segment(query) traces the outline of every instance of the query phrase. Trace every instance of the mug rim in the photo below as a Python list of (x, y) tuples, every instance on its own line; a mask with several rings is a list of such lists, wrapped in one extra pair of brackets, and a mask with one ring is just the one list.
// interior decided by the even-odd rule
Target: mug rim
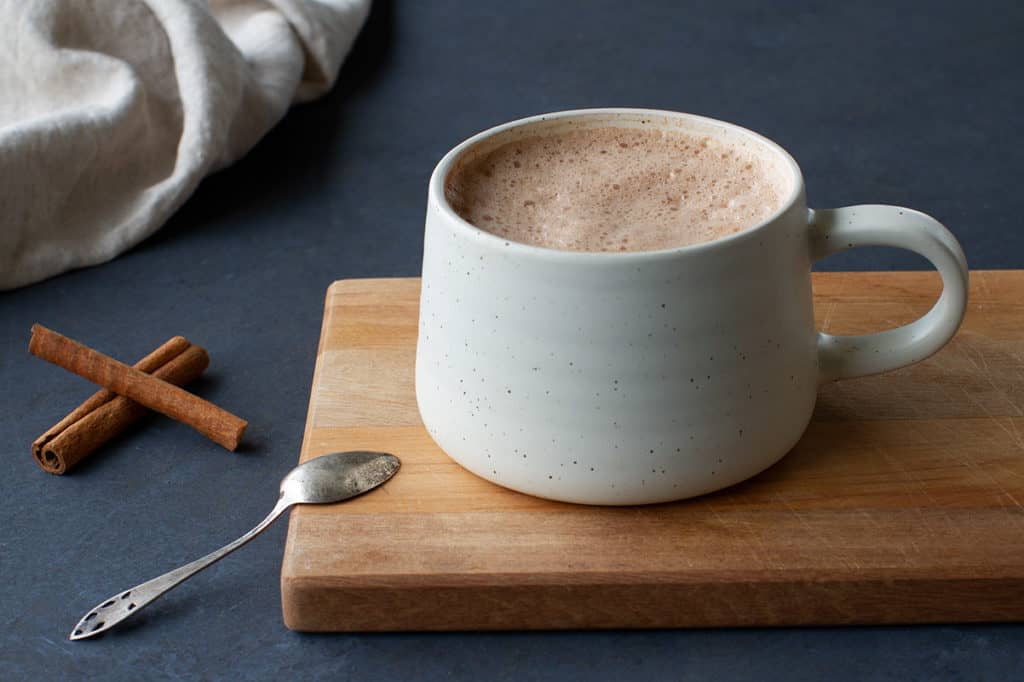
[[(804, 193), (804, 183), (802, 173), (795, 159), (779, 144), (756, 132), (733, 123), (691, 113), (642, 108), (609, 107), (566, 110), (524, 117), (488, 128), (464, 140), (447, 152), (433, 169), (428, 188), (429, 202), (463, 233), (507, 250), (556, 260), (626, 262), (661, 258), (707, 251), (725, 246), (733, 242), (747, 239), (775, 221), (791, 209)], [(480, 142), (513, 129), (526, 127), (550, 120), (581, 118), (595, 116), (641, 116), (645, 115), (697, 122), (714, 127), (723, 127), (753, 140), (776, 154), (792, 173), (792, 183), (789, 193), (774, 212), (760, 221), (737, 232), (709, 241), (655, 250), (625, 251), (571, 251), (524, 243), (508, 239), (484, 230), (464, 219), (451, 207), (445, 195), (445, 182), (452, 167), (461, 156)]]

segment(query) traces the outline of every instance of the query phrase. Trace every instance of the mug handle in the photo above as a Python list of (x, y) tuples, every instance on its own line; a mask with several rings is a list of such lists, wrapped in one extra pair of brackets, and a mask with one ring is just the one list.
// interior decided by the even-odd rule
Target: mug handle
[(889, 205), (860, 205), (828, 210), (809, 210), (809, 221), (812, 260), (816, 260), (844, 250), (861, 246), (887, 246), (907, 249), (926, 257), (940, 273), (944, 288), (938, 300), (926, 314), (912, 323), (885, 331), (859, 336), (836, 336), (820, 332), (817, 336), (820, 383), (875, 374), (903, 367), (925, 359), (937, 351), (953, 337), (964, 317), (968, 294), (968, 271), (965, 256), (955, 237), (938, 220), (918, 211)]

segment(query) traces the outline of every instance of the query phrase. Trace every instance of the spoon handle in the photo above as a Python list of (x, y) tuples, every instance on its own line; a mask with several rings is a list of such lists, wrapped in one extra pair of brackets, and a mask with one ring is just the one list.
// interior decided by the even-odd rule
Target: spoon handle
[(91, 609), (77, 624), (70, 634), (68, 639), (77, 640), (92, 637), (112, 628), (143, 608), (180, 583), (247, 543), (271, 525), (293, 503), (282, 496), (273, 509), (258, 525), (240, 537), (221, 548), (194, 561), (113, 596)]

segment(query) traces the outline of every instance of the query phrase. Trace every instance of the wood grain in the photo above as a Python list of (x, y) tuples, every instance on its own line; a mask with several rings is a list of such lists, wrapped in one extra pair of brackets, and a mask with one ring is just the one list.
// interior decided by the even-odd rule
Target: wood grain
[[(299, 508), (292, 512), (282, 571), (284, 623), (298, 630), (335, 631), (682, 627), (1022, 620), (1024, 613), (1024, 288), (1023, 271), (972, 272), (970, 308), (963, 329), (949, 346), (928, 361), (894, 373), (824, 386), (808, 433), (780, 463), (750, 481), (704, 498), (652, 507), (604, 508), (555, 503), (512, 492), (475, 477), (448, 459), (430, 439), (419, 421), (412, 385), (419, 285), (415, 279), (341, 281), (329, 288), (301, 461), (335, 450), (370, 448), (391, 451), (403, 460), (403, 470), (384, 487), (339, 506)], [(942, 286), (934, 273), (816, 273), (814, 279), (818, 325), (832, 333), (861, 333), (908, 322), (931, 306)]]

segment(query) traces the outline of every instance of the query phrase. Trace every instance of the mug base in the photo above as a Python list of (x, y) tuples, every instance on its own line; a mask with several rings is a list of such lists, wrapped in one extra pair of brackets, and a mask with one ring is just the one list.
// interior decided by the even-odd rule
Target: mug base
[(743, 473), (724, 476), (712, 481), (700, 480), (661, 482), (648, 485), (645, 481), (639, 486), (630, 482), (602, 482), (600, 486), (584, 481), (557, 480), (554, 476), (550, 481), (511, 481), (475, 466), (471, 460), (467, 461), (451, 453), (438, 443), (439, 448), (452, 460), (471, 473), (487, 481), (519, 493), (557, 502), (594, 506), (640, 506), (682, 501), (720, 491), (750, 479), (775, 465), (793, 448), (795, 442), (776, 456), (761, 460), (756, 469), (747, 469)]

